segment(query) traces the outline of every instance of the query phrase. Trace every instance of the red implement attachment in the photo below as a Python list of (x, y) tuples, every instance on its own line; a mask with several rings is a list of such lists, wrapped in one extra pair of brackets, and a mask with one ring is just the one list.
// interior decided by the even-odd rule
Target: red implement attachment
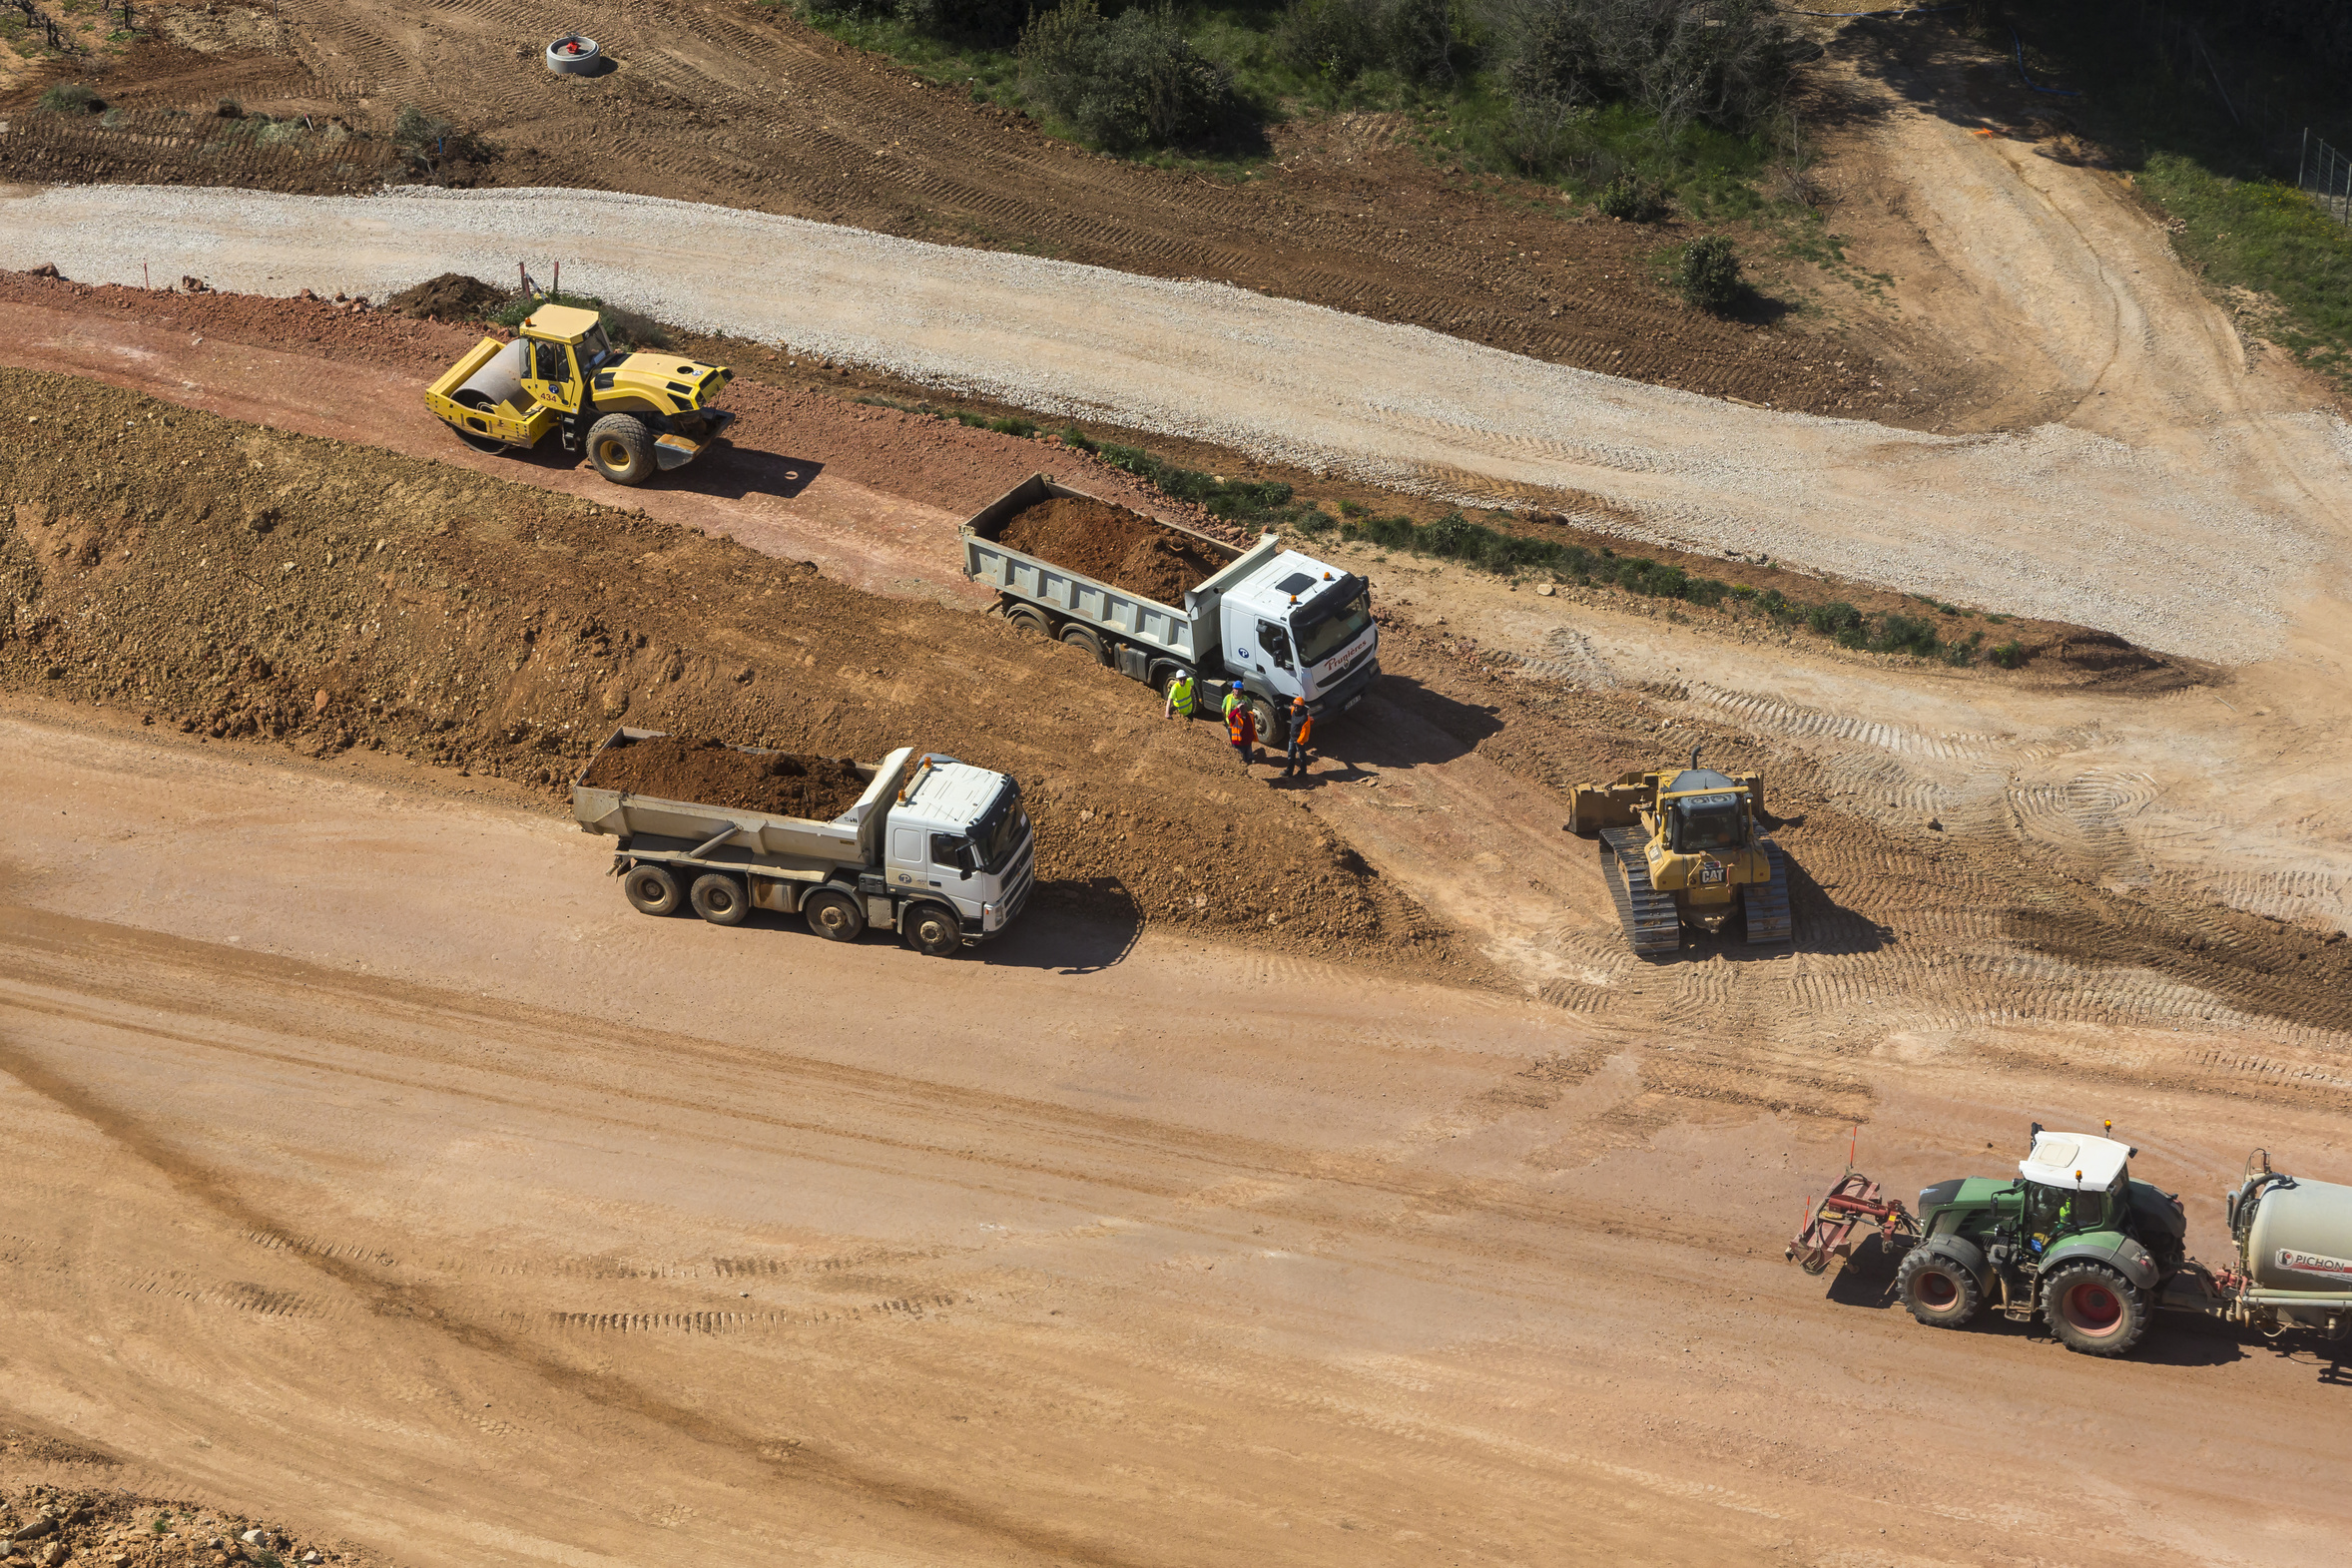
[(1850, 1168), (1810, 1214), (1784, 1256), (1800, 1264), (1808, 1274), (1823, 1274), (1833, 1256), (1850, 1258), (1860, 1232), (1875, 1230), (1890, 1247), (1904, 1251), (1919, 1238), (1918, 1224), (1899, 1200), (1882, 1199), (1879, 1184)]

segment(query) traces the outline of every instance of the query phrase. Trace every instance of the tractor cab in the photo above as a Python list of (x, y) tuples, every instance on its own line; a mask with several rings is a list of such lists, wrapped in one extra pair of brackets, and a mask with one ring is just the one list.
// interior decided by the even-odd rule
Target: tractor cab
[(2133, 1151), (2129, 1146), (2098, 1136), (2036, 1130), (2029, 1156), (2020, 1163), (2021, 1230), (2029, 1250), (2039, 1255), (2064, 1237), (2122, 1228), (2130, 1211), (2128, 1160)]

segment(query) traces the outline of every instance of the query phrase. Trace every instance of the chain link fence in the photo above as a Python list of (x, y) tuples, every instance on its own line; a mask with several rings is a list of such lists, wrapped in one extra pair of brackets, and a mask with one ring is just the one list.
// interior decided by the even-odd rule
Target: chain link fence
[(2298, 186), (2329, 216), (2342, 225), (2352, 229), (2352, 162), (2322, 139), (2306, 131), (2302, 139), (2302, 153), (2298, 168)]

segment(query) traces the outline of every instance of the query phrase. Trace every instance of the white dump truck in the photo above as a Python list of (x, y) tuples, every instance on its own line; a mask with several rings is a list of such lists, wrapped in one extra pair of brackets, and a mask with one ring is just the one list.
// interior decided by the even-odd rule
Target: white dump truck
[(1202, 698), (1215, 713), (1214, 689), (1239, 680), (1256, 715), (1260, 743), (1277, 749), (1287, 741), (1290, 702), (1304, 696), (1310, 714), (1325, 720), (1355, 707), (1379, 673), (1378, 637), (1365, 580), (1282, 545), (1277, 535), (1265, 534), (1247, 550), (1162, 522), (1226, 565), (1185, 594), (1181, 608), (1126, 592), (996, 542), (1014, 515), (1052, 498), (1098, 499), (1034, 474), (974, 515), (962, 528), (966, 576), (1000, 592), (1005, 619), (1082, 650), (1099, 662), (1162, 692), (1187, 673), (1203, 682)]
[[(908, 947), (944, 957), (1000, 934), (1020, 912), (1035, 882), (1033, 832), (1014, 779), (939, 755), (900, 749), (856, 772), (869, 782), (855, 804), (831, 821), (644, 795), (582, 783), (607, 751), (658, 738), (663, 733), (623, 727), (602, 743), (573, 784), (573, 805), (584, 831), (618, 837), (613, 867), (631, 904), (646, 914), (667, 915), (689, 908), (714, 924), (739, 925), (756, 909), (803, 914), (813, 932), (836, 941), (856, 941), (870, 928), (896, 931)], [(735, 747), (752, 759), (780, 754)]]

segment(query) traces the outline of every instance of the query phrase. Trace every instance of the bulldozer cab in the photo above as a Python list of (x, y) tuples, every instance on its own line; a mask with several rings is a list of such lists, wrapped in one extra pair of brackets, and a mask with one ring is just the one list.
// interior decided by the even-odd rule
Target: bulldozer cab
[[(1744, 791), (1734, 782), (1719, 775), (1705, 775), (1695, 786), (1704, 792), (1668, 794), (1668, 842), (1673, 853), (1689, 853), (1744, 846), (1748, 840), (1748, 827), (1742, 807)], [(1686, 772), (1676, 783), (1676, 789), (1684, 787), (1691, 775)]]

